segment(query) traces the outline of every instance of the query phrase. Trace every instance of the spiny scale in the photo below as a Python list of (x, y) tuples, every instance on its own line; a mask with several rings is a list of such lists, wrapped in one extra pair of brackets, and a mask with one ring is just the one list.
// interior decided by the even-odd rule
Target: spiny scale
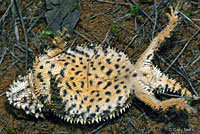
[(79, 46), (73, 49), (65, 49), (66, 44), (61, 37), (63, 32), (58, 32), (59, 36), (54, 38), (53, 43), (55, 43), (56, 47), (47, 49), (45, 53), (37, 57), (33, 65), (33, 69), (28, 71), (28, 75), (19, 78), (15, 83), (15, 80), (6, 93), (9, 103), (15, 107), (24, 110), (26, 114), (34, 115), (37, 118), (44, 117), (43, 112), (51, 112), (65, 121), (72, 123), (91, 124), (91, 123), (103, 121), (114, 118), (131, 106), (132, 98), (136, 97), (155, 110), (165, 111), (174, 106), (178, 110), (185, 110), (189, 112), (196, 112), (196, 110), (187, 104), (187, 100), (184, 98), (172, 98), (164, 101), (158, 100), (155, 96), (156, 93), (164, 93), (168, 92), (172, 94), (174, 93), (183, 96), (194, 98), (197, 96), (191, 94), (187, 89), (181, 88), (180, 84), (174, 80), (168, 78), (167, 75), (162, 74), (160, 70), (153, 65), (151, 61), (160, 44), (165, 41), (165, 37), (170, 37), (170, 33), (176, 25), (178, 20), (177, 13), (178, 8), (174, 11), (171, 7), (171, 15), (167, 14), (169, 18), (169, 23), (165, 29), (156, 36), (135, 64), (132, 63), (123, 52), (119, 52), (110, 48), (104, 48), (92, 44)]
[[(66, 120), (66, 121), (71, 123), (78, 124), (80, 122), (82, 124), (87, 124), (85, 123), (92, 124), (95, 122), (98, 123), (102, 121), (103, 120), (104, 121), (110, 119), (115, 118), (115, 116), (119, 116), (119, 112), (117, 111), (113, 112), (115, 113), (109, 114), (111, 115), (104, 117), (102, 120), (102, 117), (97, 117), (90, 120), (78, 119), (73, 119), (75, 120), (71, 119), (69, 118), (71, 117), (65, 117), (60, 115), (56, 115), (62, 119)], [(125, 107), (127, 108), (128, 105), (127, 105), (119, 111), (123, 111), (121, 113), (125, 111)]]

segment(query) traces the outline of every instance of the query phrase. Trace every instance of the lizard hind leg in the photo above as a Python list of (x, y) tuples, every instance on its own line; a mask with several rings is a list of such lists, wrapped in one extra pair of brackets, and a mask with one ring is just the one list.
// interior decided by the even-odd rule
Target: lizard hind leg
[(145, 104), (149, 106), (153, 109), (156, 110), (160, 110), (164, 112), (169, 110), (170, 107), (174, 107), (178, 110), (184, 110), (188, 112), (189, 113), (197, 113), (196, 109), (195, 109), (188, 104), (187, 103), (187, 102), (185, 98), (173, 98), (166, 100), (163, 101), (159, 100), (153, 95), (147, 93), (141, 92), (143, 90), (137, 90), (135, 93), (136, 97), (140, 100), (144, 102)]
[(145, 66), (145, 65), (149, 65), (149, 64), (153, 58), (155, 53), (158, 49), (161, 44), (162, 43), (164, 42), (166, 37), (170, 38), (168, 37), (170, 37), (171, 30), (172, 32), (177, 24), (178, 20), (178, 16), (177, 16), (179, 8), (180, 8), (180, 4), (178, 4), (176, 8), (175, 7), (175, 11), (170, 5), (169, 9), (170, 7), (170, 15), (169, 13), (165, 14), (168, 16), (169, 20), (169, 24), (160, 32), (158, 34), (151, 42), (147, 49), (145, 50), (138, 60), (136, 64), (136, 68), (137, 66), (138, 68), (139, 69)]

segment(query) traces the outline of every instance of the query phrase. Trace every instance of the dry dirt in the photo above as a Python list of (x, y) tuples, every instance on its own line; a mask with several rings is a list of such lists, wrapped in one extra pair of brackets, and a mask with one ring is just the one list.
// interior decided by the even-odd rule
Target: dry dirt
[[(0, 29), (0, 97), (0, 133), (7, 134), (13, 134), (18, 133), (22, 134), (61, 133), (73, 133), (77, 134), (84, 133), (110, 134), (121, 133), (137, 133), (154, 134), (161, 133), (165, 134), (180, 133), (200, 133), (200, 106), (199, 102), (194, 102), (193, 105), (199, 112), (194, 115), (187, 114), (186, 112), (173, 110), (167, 113), (158, 113), (147, 107), (142, 103), (137, 100), (133, 101), (134, 105), (128, 109), (122, 114), (114, 119), (99, 124), (89, 125), (72, 125), (50, 115), (45, 120), (33, 118), (35, 117), (24, 116), (19, 113), (14, 112), (15, 110), (8, 103), (5, 94), (10, 84), (20, 75), (25, 74), (25, 42), (19, 17), (17, 11), (10, 10), (6, 18), (2, 22)], [(78, 7), (82, 14), (73, 36), (69, 43), (80, 44), (90, 42), (99, 44), (104, 43), (127, 53), (133, 63), (145, 49), (149, 43), (159, 30), (141, 11), (137, 12), (136, 16), (126, 16), (126, 14), (131, 12), (128, 0), (112, 0), (112, 2), (106, 2), (91, 0), (83, 0)], [(170, 77), (174, 78), (191, 91), (193, 88), (199, 95), (200, 91), (200, 36), (199, 32), (200, 28), (200, 6), (197, 0), (193, 0), (190, 2), (186, 0), (186, 4), (184, 4), (182, 12), (189, 17), (183, 17), (173, 33), (173, 36), (164, 43), (155, 57), (153, 62)], [(35, 56), (41, 53), (42, 49), (50, 43), (51, 43), (52, 37), (46, 37), (35, 40), (31, 40), (43, 32), (41, 25), (46, 25), (44, 17), (41, 17), (31, 29), (27, 35), (28, 39), (29, 54), (28, 59), (28, 68), (32, 65), (33, 60)], [(29, 29), (34, 22), (38, 17), (45, 10), (43, 2), (37, 0), (33, 1), (29, 0), (25, 0), (19, 3), (26, 29)], [(147, 3), (139, 3), (140, 7), (153, 19), (160, 28), (166, 27), (168, 20), (165, 13), (169, 11), (166, 7), (170, 4), (167, 2), (161, 3), (155, 14), (154, 7), (160, 3)], [(0, 13), (1, 19), (10, 5), (10, 1), (5, 1), (1, 3)], [(19, 32), (19, 40), (17, 40), (14, 30), (17, 25)], [(169, 70), (168, 68), (171, 63), (173, 63)], [(176, 59), (179, 54), (180, 56)]]

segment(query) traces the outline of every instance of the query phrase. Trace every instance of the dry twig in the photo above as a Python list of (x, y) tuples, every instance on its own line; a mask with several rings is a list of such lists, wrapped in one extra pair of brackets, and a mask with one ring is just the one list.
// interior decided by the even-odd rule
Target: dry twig
[(10, 9), (12, 6), (14, 2), (15, 1), (11, 0), (10, 4), (6, 11), (3, 15), (0, 20), (0, 23), (3, 24), (3, 22), (7, 16), (10, 10)]
[(25, 26), (22, 15), (18, 1), (19, 0), (14, 0), (15, 2), (16, 7), (20, 18), (20, 21), (21, 23), (24, 36), (25, 44), (26, 51), (25, 56), (25, 69), (27, 72), (28, 66), (28, 40)]
[(154, 22), (156, 21), (153, 21), (149, 15), (137, 4), (134, 0), (131, 0), (132, 3), (137, 6), (140, 11), (154, 24), (159, 30), (163, 30)]
[(79, 32), (80, 31), (74, 30), (74, 34), (75, 33), (84, 39), (88, 42), (91, 43), (92, 41)]
[(189, 44), (192, 39), (200, 32), (200, 30), (199, 30), (195, 33), (194, 33), (186, 43), (180, 52), (172, 62), (164, 72), (164, 73), (168, 71), (169, 69), (176, 61), (186, 48)]
[(120, 5), (124, 5), (128, 6), (130, 4), (128, 3), (115, 2), (103, 0), (96, 0), (97, 2), (101, 2), (106, 3)]

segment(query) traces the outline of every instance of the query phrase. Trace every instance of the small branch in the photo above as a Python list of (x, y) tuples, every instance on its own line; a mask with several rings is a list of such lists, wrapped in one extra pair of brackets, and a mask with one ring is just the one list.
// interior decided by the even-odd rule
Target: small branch
[(25, 25), (24, 23), (22, 14), (20, 8), (18, 1), (19, 0), (14, 0), (15, 2), (16, 8), (18, 12), (20, 19), (20, 21), (21, 23), (24, 36), (25, 44), (26, 51), (25, 56), (25, 69), (27, 72), (28, 66), (28, 42), (26, 30)]
[[(138, 29), (136, 32), (136, 36), (137, 35), (141, 32), (141, 29), (142, 31), (144, 27), (147, 23), (149, 19), (147, 18), (144, 22)], [(156, 5), (151, 15), (150, 16), (150, 17), (153, 16), (153, 15), (155, 11), (156, 9), (157, 11), (157, 9), (161, 4), (163, 2), (160, 2), (160, 3)], [(139, 47), (136, 51), (136, 48), (129, 57), (130, 58), (132, 58), (134, 55), (139, 49)], [(132, 39), (128, 44), (131, 44), (133, 40)], [(133, 39), (135, 37), (131, 38)]]
[(44, 16), (45, 12), (44, 10), (37, 18), (33, 23), (27, 30), (27, 35), (30, 31), (40, 19), (40, 18)]
[[(0, 132), (1, 134), (4, 128), (5, 128), (6, 124), (5, 124), (1, 127)], [(6, 121), (5, 120), (0, 123), (2, 124)]]
[[(15, 44), (15, 47), (22, 52), (26, 52), (26, 50), (24, 48), (17, 44)], [(33, 55), (29, 53), (28, 52), (28, 56), (33, 59), (35, 59)], [(29, 52), (31, 52), (33, 51), (28, 49)]]
[(185, 78), (189, 84), (191, 88), (195, 95), (198, 95), (194, 88), (194, 87), (188, 78), (189, 78), (188, 73), (187, 75), (186, 71), (182, 65), (183, 64), (179, 64), (183, 67), (181, 68), (179, 67), (180, 70), (182, 70), (182, 71), (185, 75), (184, 74)]
[(87, 42), (91, 43), (92, 41), (79, 32), (76, 30), (74, 30), (74, 34), (75, 33), (86, 40)]
[(110, 27), (106, 34), (106, 36), (102, 42), (102, 46), (105, 42), (106, 40), (106, 42), (109, 46), (109, 42), (107, 42), (107, 39), (111, 29), (111, 27)]
[(69, 47), (70, 48), (74, 45), (78, 38), (78, 36), (77, 34), (73, 41)]
[(155, 1), (154, 3), (155, 11), (155, 22), (154, 20), (155, 24), (153, 25), (152, 38), (153, 40), (154, 36), (156, 28), (158, 16), (156, 5)]
[(13, 0), (11, 0), (11, 2), (5, 13), (3, 15), (0, 20), (1, 25), (8, 14), (9, 12), (9, 11), (13, 4), (14, 3)]
[(107, 120), (106, 122), (105, 122), (101, 125), (99, 126), (95, 129), (88, 133), (89, 134), (94, 134), (95, 133), (105, 126), (108, 122)]
[(4, 92), (0, 94), (0, 97), (6, 94), (6, 92)]
[(200, 30), (200, 27), (194, 23), (191, 19), (181, 12), (179, 13), (190, 22), (199, 30)]
[(162, 30), (151, 18), (138, 4), (133, 0), (131, 0), (132, 3), (137, 6), (140, 11), (151, 21), (155, 26), (156, 24), (156, 27), (160, 30)]
[(199, 60), (200, 62), (200, 55), (189, 65), (192, 66), (196, 63), (199, 62), (200, 64)]
[(7, 73), (7, 69), (8, 70), (14, 66), (19, 60), (20, 59), (16, 59), (13, 63), (8, 66), (8, 67), (2, 70), (5, 70), (1, 73), (0, 74), (0, 80), (1, 80), (3, 75)]
[(0, 64), (1, 66), (1, 62), (2, 63), (5, 56), (6, 52), (8, 49), (8, 47), (6, 47), (3, 52), (1, 57)]
[(131, 40), (125, 48), (124, 51), (125, 53), (128, 48), (136, 38), (138, 35), (136, 34)]
[(98, 16), (102, 15), (111, 11), (111, 8), (108, 9), (100, 13), (90, 17), (90, 19), (93, 19), (97, 17)]
[(77, 25), (84, 30), (94, 38), (100, 43), (102, 43), (102, 40), (101, 40), (95, 35), (82, 26), (79, 24)]
[(128, 121), (133, 128), (136, 129), (137, 132), (139, 130), (136, 126), (132, 121), (130, 118)]
[(173, 62), (172, 60), (172, 62), (164, 72), (167, 72), (169, 69), (176, 61), (183, 52), (188, 45), (191, 40), (200, 32), (200, 30), (199, 30), (194, 34), (193, 34), (191, 38), (188, 40), (183, 48), (174, 60)]
[(11, 64), (7, 67), (5, 71), (6, 71), (14, 66), (19, 60), (18, 58), (17, 60), (16, 60)]
[(19, 43), (20, 38), (19, 37), (19, 32), (16, 19), (16, 15), (15, 6), (13, 5), (11, 9), (12, 9), (12, 18), (14, 22), (13, 23), (14, 27), (14, 31), (17, 43)]
[[(172, 69), (185, 79), (189, 84), (195, 95), (198, 96), (197, 92), (194, 90), (193, 86), (191, 86), (191, 84), (188, 79), (187, 79), (185, 75), (184, 75), (179, 71), (172, 66), (171, 67)], [(167, 61), (164, 60), (161, 56), (157, 55), (159, 58), (160, 60), (161, 58), (162, 62), (168, 66), (170, 65), (168, 64)], [(164, 72), (163, 71), (163, 73), (164, 73)]]
[(128, 3), (115, 2), (103, 0), (96, 0), (97, 2), (101, 2), (106, 3), (120, 5), (124, 5), (128, 6), (130, 4)]

